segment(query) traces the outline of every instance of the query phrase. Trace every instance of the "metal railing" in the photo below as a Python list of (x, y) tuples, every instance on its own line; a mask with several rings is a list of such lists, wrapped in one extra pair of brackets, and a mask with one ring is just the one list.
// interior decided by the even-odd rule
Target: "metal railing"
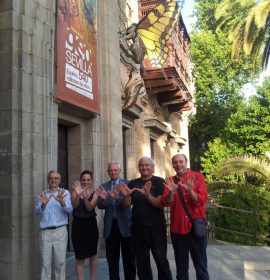
[[(217, 235), (217, 233), (224, 232), (222, 233), (227, 233), (252, 239), (252, 242), (254, 246), (258, 240), (270, 242), (270, 233), (269, 228), (270, 224), (268, 222), (268, 237), (266, 237), (260, 236), (258, 228), (259, 218), (268, 217), (270, 222), (270, 216), (269, 214), (256, 211), (252, 211), (246, 210), (230, 207), (225, 206), (214, 203), (209, 203), (207, 209), (208, 214), (209, 212), (208, 219), (208, 234), (209, 238), (215, 239)], [(232, 216), (236, 213), (246, 215), (248, 215), (252, 217), (253, 225), (250, 225), (249, 229), (249, 233), (242, 231), (237, 230), (215, 225), (215, 221), (211, 219), (210, 211), (216, 211), (219, 209), (223, 209), (223, 210), (232, 212)]]
[[(252, 242), (254, 246), (258, 240), (269, 242), (267, 243), (270, 244), (270, 228), (269, 231), (269, 237), (264, 237), (259, 235), (256, 224), (257, 221), (258, 223), (258, 217), (268, 217), (269, 219), (269, 223), (268, 227), (270, 227), (270, 214), (253, 211), (249, 211), (247, 210), (230, 207), (219, 205), (215, 203), (209, 203), (207, 207), (207, 209), (208, 215), (210, 211), (211, 211), (219, 209), (223, 209), (226, 211), (231, 211), (233, 216), (233, 213), (239, 213), (244, 215), (248, 215), (254, 217), (254, 225), (248, 228), (252, 230), (252, 233), (249, 233), (228, 228), (220, 226), (215, 225), (215, 221), (211, 219), (211, 215), (209, 215), (208, 216), (208, 237), (211, 239), (216, 239), (217, 236), (219, 232), (228, 233), (234, 235), (245, 237), (253, 240)], [(167, 230), (168, 242), (170, 242), (170, 208), (165, 208), (165, 215), (167, 226)]]

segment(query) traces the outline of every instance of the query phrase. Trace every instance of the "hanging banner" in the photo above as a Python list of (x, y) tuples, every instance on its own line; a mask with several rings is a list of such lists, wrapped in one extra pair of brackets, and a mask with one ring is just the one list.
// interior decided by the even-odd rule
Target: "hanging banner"
[(77, 106), (91, 112), (99, 113), (98, 86), (97, 50), (97, 36), (96, 23), (97, 17), (96, 0), (57, 0), (57, 11), (57, 88), (56, 97), (59, 101)]

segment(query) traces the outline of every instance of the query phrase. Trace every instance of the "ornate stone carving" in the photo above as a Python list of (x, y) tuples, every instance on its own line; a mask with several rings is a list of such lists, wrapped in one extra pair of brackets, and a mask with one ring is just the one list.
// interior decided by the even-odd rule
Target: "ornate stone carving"
[[(121, 62), (130, 70), (129, 80), (125, 86), (124, 92), (125, 94), (125, 100), (122, 109), (126, 110), (135, 105), (137, 100), (138, 96), (147, 93), (144, 86), (144, 82), (140, 74), (140, 64), (142, 63), (145, 53), (139, 38), (134, 31), (135, 29), (135, 25), (130, 27), (123, 33), (121, 33), (120, 42), (120, 50), (121, 48), (120, 58)], [(131, 39), (131, 44), (129, 43)]]
[(129, 81), (127, 83), (124, 90), (125, 94), (125, 101), (122, 107), (123, 110), (126, 110), (135, 105), (135, 104), (137, 100), (138, 96), (144, 94), (146, 91), (144, 86), (144, 82), (140, 75), (140, 73), (136, 71), (132, 71), (134, 72), (131, 72)]

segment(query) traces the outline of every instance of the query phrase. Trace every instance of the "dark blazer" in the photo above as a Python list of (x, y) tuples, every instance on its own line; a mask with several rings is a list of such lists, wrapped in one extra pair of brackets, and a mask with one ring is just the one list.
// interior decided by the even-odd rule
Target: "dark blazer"
[[(113, 199), (109, 196), (106, 202), (104, 202), (100, 197), (97, 205), (99, 209), (105, 209), (104, 224), (104, 230), (103, 234), (105, 239), (109, 237), (111, 229), (113, 217), (113, 213), (114, 205), (116, 206), (116, 216), (120, 232), (121, 233), (123, 237), (130, 237), (131, 235), (131, 218), (132, 212), (131, 207), (125, 208), (122, 205), (124, 198), (123, 194), (120, 191), (119, 196), (119, 198), (115, 200)], [(101, 185), (107, 191), (111, 190), (111, 181), (109, 181)], [(127, 184), (129, 182), (121, 178), (119, 178), (119, 182), (117, 183), (124, 182)]]

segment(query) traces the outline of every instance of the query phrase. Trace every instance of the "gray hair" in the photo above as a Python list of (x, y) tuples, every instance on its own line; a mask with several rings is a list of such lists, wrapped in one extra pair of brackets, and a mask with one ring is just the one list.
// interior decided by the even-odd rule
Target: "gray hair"
[(145, 156), (144, 156), (140, 158), (138, 162), (138, 166), (142, 160), (146, 160), (150, 162), (153, 168), (154, 168), (155, 164), (153, 160), (149, 157)]
[(121, 171), (121, 167), (120, 163), (119, 163), (115, 161), (111, 161), (110, 163), (109, 161), (107, 168), (109, 169), (111, 165), (117, 165), (117, 166)]
[(53, 173), (57, 173), (59, 175), (59, 179), (61, 179), (61, 176), (59, 172), (54, 170), (50, 170), (47, 175), (47, 181), (48, 181), (51, 174)]

